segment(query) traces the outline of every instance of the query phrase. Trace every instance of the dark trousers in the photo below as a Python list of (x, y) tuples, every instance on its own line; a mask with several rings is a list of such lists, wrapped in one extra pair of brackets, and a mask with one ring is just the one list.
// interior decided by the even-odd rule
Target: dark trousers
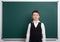
[(33, 40), (35, 41), (30, 40), (29, 42), (42, 42), (42, 40)]

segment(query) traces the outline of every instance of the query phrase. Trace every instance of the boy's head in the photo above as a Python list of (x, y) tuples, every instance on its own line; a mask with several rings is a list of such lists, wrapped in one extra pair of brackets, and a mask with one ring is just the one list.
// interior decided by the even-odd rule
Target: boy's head
[(33, 20), (37, 21), (37, 19), (38, 21), (40, 16), (39, 13), (40, 15), (39, 11), (35, 10), (32, 12), (32, 16)]

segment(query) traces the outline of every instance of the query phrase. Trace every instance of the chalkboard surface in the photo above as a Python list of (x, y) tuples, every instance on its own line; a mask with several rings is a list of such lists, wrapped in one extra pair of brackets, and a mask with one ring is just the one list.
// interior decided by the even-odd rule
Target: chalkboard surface
[(26, 36), (27, 29), (28, 25), (32, 20), (32, 17), (31, 17), (33, 9), (34, 10), (38, 10), (40, 13), (40, 17), (41, 15), (40, 21), (44, 23), (46, 28), (45, 27), (46, 33), (46, 37), (49, 38), (57, 38), (57, 2), (3, 2), (2, 7), (3, 5), (2, 9), (3, 7), (2, 14), (3, 12), (2, 18), (2, 22), (3, 20), (2, 25), (2, 38), (25, 38)]

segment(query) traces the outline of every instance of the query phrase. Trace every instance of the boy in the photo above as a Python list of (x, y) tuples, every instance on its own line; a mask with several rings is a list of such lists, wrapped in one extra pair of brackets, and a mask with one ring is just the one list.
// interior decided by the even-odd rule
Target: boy
[(44, 24), (39, 21), (40, 15), (39, 16), (40, 13), (36, 10), (35, 9), (32, 13), (33, 22), (29, 23), (27, 33), (26, 38), (26, 42), (45, 42), (46, 41), (45, 32), (45, 28)]

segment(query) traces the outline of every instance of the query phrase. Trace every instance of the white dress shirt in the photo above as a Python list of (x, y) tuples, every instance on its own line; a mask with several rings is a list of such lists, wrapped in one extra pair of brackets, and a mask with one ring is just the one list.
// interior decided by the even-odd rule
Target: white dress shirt
[[(46, 42), (46, 38), (45, 31), (45, 27), (43, 23), (41, 23), (42, 35), (43, 35), (42, 42)], [(30, 37), (30, 33), (31, 23), (29, 23), (27, 32), (26, 37), (26, 42), (29, 42)], [(33, 21), (35, 27), (37, 27), (37, 26), (40, 21), (38, 20), (37, 22)]]

